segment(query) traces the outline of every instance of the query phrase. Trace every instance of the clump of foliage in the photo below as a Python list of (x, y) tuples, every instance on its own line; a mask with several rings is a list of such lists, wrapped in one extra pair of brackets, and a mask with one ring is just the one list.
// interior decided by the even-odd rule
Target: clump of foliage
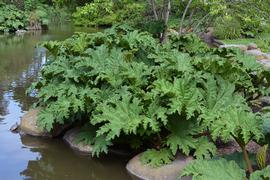
[(19, 29), (24, 28), (26, 25), (26, 18), (24, 13), (15, 6), (13, 5), (7, 5), (3, 3), (0, 3), (0, 32), (6, 32), (15, 31)]
[(115, 24), (120, 22), (124, 22), (132, 24), (136, 24), (140, 21), (142, 20), (142, 16), (145, 10), (145, 5), (144, 3), (134, 2), (127, 0), (123, 1), (101, 0), (94, 0), (93, 2), (87, 3), (83, 6), (81, 7), (77, 7), (76, 10), (73, 14), (73, 18), (75, 25), (82, 26), (111, 26)]
[(39, 30), (43, 27), (47, 27), (51, 23), (55, 23), (55, 24), (60, 22), (69, 20), (71, 15), (67, 13), (68, 9), (63, 7), (57, 7), (52, 4), (48, 4), (48, 2), (43, 0), (25, 0), (18, 4), (16, 1), (11, 1), (3, 3), (4, 2), (0, 2), (0, 32), (14, 32), (20, 29), (27, 29), (27, 28), (35, 30)]
[(113, 2), (110, 0), (94, 0), (94, 2), (88, 3), (86, 4), (82, 7), (77, 7), (76, 11), (73, 15), (74, 21), (76, 25), (83, 26), (93, 26), (98, 25), (96, 26), (108, 25), (112, 25), (113, 21), (114, 23), (115, 21), (116, 16), (113, 13)]
[(215, 32), (214, 32), (217, 37), (224, 39), (231, 39), (238, 38), (240, 37), (242, 32), (241, 27), (241, 26), (238, 20), (231, 16), (225, 16), (223, 17), (219, 17), (215, 20), (214, 27)]
[(246, 144), (252, 140), (258, 141), (263, 139), (262, 123), (264, 118), (261, 114), (254, 114), (248, 105), (248, 101), (262, 95), (269, 95), (270, 71), (257, 64), (255, 58), (233, 49), (209, 49), (194, 33), (183, 36), (171, 35), (166, 43), (161, 44), (148, 33), (136, 30), (124, 25), (120, 25), (104, 31), (92, 34), (79, 33), (62, 42), (52, 41), (43, 44), (52, 54), (47, 63), (42, 70), (40, 80), (31, 87), (37, 91), (38, 103), (43, 109), (39, 114), (38, 125), (48, 131), (52, 130), (56, 123), (61, 124), (81, 121), (86, 123), (88, 128), (84, 129), (79, 139), (90, 144), (94, 147), (93, 155), (97, 155), (108, 152), (109, 147), (121, 141), (133, 148), (149, 148), (141, 157), (141, 161), (154, 167), (166, 164), (173, 160), (179, 151), (187, 155), (192, 155), (199, 159), (208, 159), (216, 153), (216, 147), (212, 140), (219, 138), (225, 141), (235, 139), (242, 148), (247, 165), (250, 169), (249, 160), (246, 149)]

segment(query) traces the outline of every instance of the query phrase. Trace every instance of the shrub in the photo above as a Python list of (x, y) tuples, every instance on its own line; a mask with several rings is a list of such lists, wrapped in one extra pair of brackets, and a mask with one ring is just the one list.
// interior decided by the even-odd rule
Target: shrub
[(0, 2), (0, 31), (4, 32), (8, 32), (15, 31), (19, 29), (23, 29), (26, 25), (26, 18), (23, 12), (13, 5), (9, 5), (1, 4)]
[(219, 17), (215, 19), (214, 26), (214, 33), (218, 38), (225, 39), (230, 39), (239, 38), (241, 35), (242, 31), (240, 22), (235, 18), (231, 16), (226, 16), (222, 17)]
[(113, 13), (113, 4), (111, 0), (95, 0), (91, 3), (88, 3), (82, 7), (79, 7), (77, 8), (75, 13), (73, 13), (73, 17), (74, 19), (75, 25), (82, 26), (95, 26), (108, 25), (112, 25), (113, 22), (115, 22), (116, 17)]
[(42, 70), (40, 80), (32, 86), (38, 92), (37, 96), (39, 100), (37, 105), (43, 107), (38, 119), (38, 123), (40, 127), (50, 131), (55, 123), (75, 122), (82, 121), (87, 125), (80, 137), (81, 140), (93, 145), (94, 149), (93, 154), (98, 155), (104, 152), (108, 152), (109, 147), (121, 142), (133, 148), (150, 148), (140, 160), (152, 166), (159, 166), (170, 162), (178, 151), (193, 155), (199, 159), (208, 158), (215, 154), (216, 148), (214, 143), (205, 135), (209, 134), (213, 140), (221, 136), (225, 141), (235, 137), (245, 144), (252, 139), (258, 140), (262, 137), (261, 116), (253, 114), (246, 100), (253, 98), (255, 94), (259, 95), (269, 93), (269, 71), (257, 64), (255, 59), (235, 50), (229, 49), (210, 49), (196, 36), (192, 34), (180, 37), (172, 35), (167, 43), (161, 44), (148, 33), (135, 30), (127, 26), (121, 25), (105, 31), (92, 34), (79, 33), (62, 42), (52, 41), (42, 44), (53, 54)]

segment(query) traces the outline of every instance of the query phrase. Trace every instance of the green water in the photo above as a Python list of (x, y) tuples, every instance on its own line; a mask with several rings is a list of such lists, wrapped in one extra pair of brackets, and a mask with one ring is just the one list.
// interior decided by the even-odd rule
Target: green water
[(20, 121), (20, 118), (29, 108), (35, 100), (35, 99), (25, 95), (25, 91), (33, 81), (37, 79), (39, 71), (46, 59), (46, 52), (42, 49), (35, 48), (35, 45), (39, 42), (47, 40), (59, 40), (64, 39), (73, 34), (77, 30), (70, 27), (64, 27), (60, 28), (55, 28), (45, 33), (32, 33), (21, 36), (13, 35), (0, 35), (0, 180), (19, 180), (23, 179), (36, 180), (129, 180), (130, 178), (127, 174), (125, 167), (127, 159), (116, 157), (108, 157), (100, 159), (94, 159), (86, 155), (80, 155), (72, 150), (60, 139), (44, 139), (27, 136), (23, 136), (11, 133), (8, 129), (14, 124)]

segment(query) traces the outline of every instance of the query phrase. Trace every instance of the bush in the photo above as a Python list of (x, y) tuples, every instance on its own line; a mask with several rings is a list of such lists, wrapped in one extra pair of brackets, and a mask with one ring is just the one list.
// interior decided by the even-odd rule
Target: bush
[(230, 16), (226, 16), (222, 17), (219, 17), (215, 19), (214, 26), (214, 33), (218, 38), (225, 39), (230, 39), (239, 38), (241, 35), (242, 31), (240, 22), (237, 19)]
[(0, 2), (0, 32), (13, 32), (19, 29), (23, 29), (26, 25), (26, 18), (24, 13), (15, 6), (13, 5), (9, 5), (1, 4)]
[(113, 14), (113, 4), (111, 0), (95, 0), (91, 3), (88, 3), (82, 7), (77, 7), (75, 14), (74, 12), (73, 15), (75, 25), (82, 26), (94, 26), (111, 25), (116, 20), (116, 16), (117, 15)]
[(216, 140), (219, 136), (223, 140), (227, 141), (234, 137), (246, 144), (252, 139), (259, 140), (263, 137), (262, 132), (262, 116), (252, 113), (247, 101), (257, 95), (269, 94), (270, 72), (257, 63), (254, 57), (250, 57), (237, 50), (227, 49), (209, 49), (196, 35), (190, 34), (182, 37), (172, 36), (166, 44), (161, 44), (148, 33), (138, 31), (124, 25), (93, 34), (80, 33), (62, 42), (52, 41), (43, 44), (53, 55), (42, 70), (40, 80), (32, 86), (38, 92), (37, 96), (39, 100), (37, 105), (43, 107), (38, 118), (38, 125), (49, 132), (55, 123), (76, 122), (85, 123), (86, 127), (78, 138), (83, 141), (93, 146), (93, 154), (98, 156), (102, 153), (107, 152), (110, 146), (124, 143), (132, 148), (150, 149), (142, 157), (141, 161), (152, 166), (159, 166), (171, 162), (179, 150), (187, 155), (192, 155), (199, 159), (208, 158), (215, 154), (217, 148), (210, 139)]
[(131, 25), (137, 25), (141, 22), (143, 14), (145, 11), (145, 3), (144, 3), (125, 1), (98, 0), (96, 0), (91, 3), (88, 3), (82, 7), (79, 7), (75, 10), (77, 11), (73, 13), (73, 18), (76, 26), (111, 26), (118, 23), (124, 22)]

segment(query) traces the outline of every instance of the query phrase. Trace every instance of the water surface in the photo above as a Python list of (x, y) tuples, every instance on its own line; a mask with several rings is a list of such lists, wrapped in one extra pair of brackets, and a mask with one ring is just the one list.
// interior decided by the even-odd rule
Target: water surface
[(20, 117), (31, 107), (35, 99), (25, 95), (25, 92), (32, 82), (36, 80), (40, 69), (46, 58), (45, 51), (35, 48), (37, 42), (48, 40), (61, 40), (66, 38), (74, 33), (74, 29), (70, 27), (53, 28), (46, 33), (37, 32), (23, 35), (24, 36), (10, 35), (0, 35), (0, 180), (19, 180), (23, 179), (36, 180), (128, 180), (130, 179), (126, 172), (125, 167), (126, 159), (108, 157), (101, 159), (94, 159), (86, 155), (80, 155), (68, 148), (66, 144), (60, 139), (44, 139), (10, 133), (9, 128), (14, 124), (20, 121)]

